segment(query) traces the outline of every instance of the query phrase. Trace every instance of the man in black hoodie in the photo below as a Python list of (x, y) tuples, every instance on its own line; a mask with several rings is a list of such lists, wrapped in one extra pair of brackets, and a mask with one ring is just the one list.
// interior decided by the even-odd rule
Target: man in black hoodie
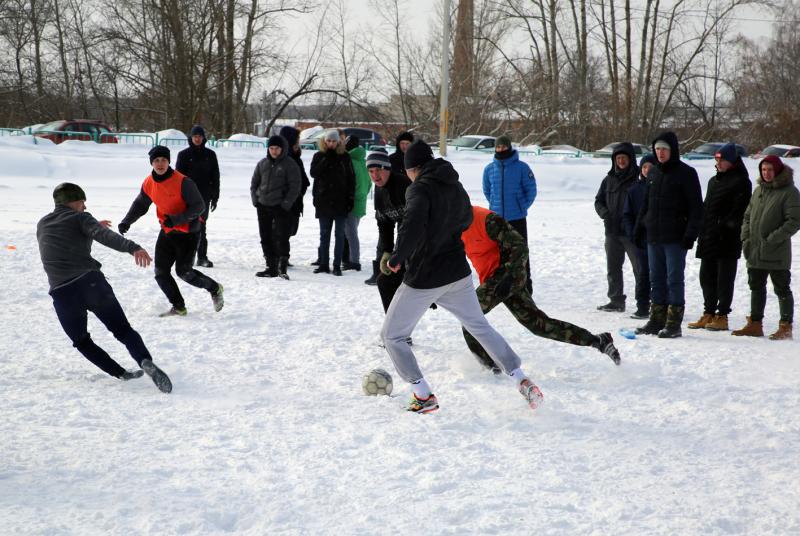
[(395, 144), (396, 150), (390, 157), (391, 166), (391, 170), (395, 173), (406, 175), (406, 168), (404, 164), (404, 157), (408, 148), (414, 140), (414, 137), (412, 133), (408, 131), (403, 131), (396, 138)]
[(703, 203), (700, 184), (696, 170), (680, 160), (677, 136), (672, 132), (664, 132), (653, 141), (653, 149), (658, 162), (647, 177), (647, 193), (637, 221), (637, 236), (646, 231), (651, 289), (651, 307), (649, 320), (646, 325), (636, 329), (637, 333), (656, 334), (661, 338), (680, 338), (685, 303), (684, 290), (684, 275), (686, 252), (692, 249), (699, 232), (703, 217)]
[(303, 162), (301, 157), (302, 153), (299, 142), (299, 132), (296, 128), (289, 126), (284, 126), (278, 133), (287, 141), (289, 148), (289, 155), (297, 165), (301, 176), (301, 190), (290, 211), (291, 217), (290, 237), (296, 235), (299, 227), (299, 220), (304, 208), (303, 203), (303, 199), (310, 184), (308, 177), (305, 171)]
[(207, 257), (207, 245), (206, 227), (210, 212), (216, 211), (220, 190), (220, 174), (218, 162), (215, 152), (205, 146), (207, 141), (203, 127), (199, 125), (194, 125), (191, 130), (189, 137), (189, 147), (179, 152), (176, 161), (176, 170), (192, 179), (200, 192), (205, 205), (205, 211), (201, 214), (200, 223), (199, 242), (197, 250), (197, 265), (204, 267), (213, 267), (213, 263)]
[(471, 270), (467, 261), (461, 235), (472, 223), (472, 211), (469, 198), (451, 164), (443, 159), (434, 159), (430, 146), (419, 138), (405, 152), (404, 164), (412, 184), (407, 188), (405, 212), (393, 253), (387, 262), (387, 267), (396, 274), (405, 265), (406, 272), (386, 314), (381, 332), (383, 342), (399, 375), (412, 385), (413, 393), (407, 410), (418, 413), (429, 413), (439, 409), (438, 401), (420, 370), (413, 352), (407, 341), (420, 319), (431, 304), (435, 303), (454, 314), (471, 335), (475, 337), (505, 372), (517, 381), (518, 390), (534, 410), (543, 399), (541, 392), (522, 371), (520, 358), (489, 324), (481, 310), (472, 281)]
[[(625, 233), (623, 223), (623, 214), (625, 201), (628, 191), (635, 182), (639, 172), (636, 162), (633, 144), (624, 141), (615, 147), (612, 154), (612, 166), (606, 177), (602, 181), (595, 199), (595, 210), (604, 222), (605, 230), (605, 248), (607, 264), (608, 297), (610, 302), (596, 308), (605, 311), (624, 312), (626, 296), (624, 292), (623, 267), (625, 255), (629, 258), (637, 284), (641, 275), (636, 248), (633, 242)], [(644, 315), (644, 310), (636, 313)]]

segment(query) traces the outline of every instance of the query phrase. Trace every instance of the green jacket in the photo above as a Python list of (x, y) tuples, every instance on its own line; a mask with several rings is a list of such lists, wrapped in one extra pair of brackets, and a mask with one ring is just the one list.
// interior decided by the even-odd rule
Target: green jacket
[(746, 209), (741, 230), (741, 237), (743, 244), (743, 253), (747, 262), (747, 267), (768, 270), (789, 270), (791, 266), (791, 238), (800, 228), (800, 193), (794, 185), (792, 168), (786, 166), (771, 183), (764, 182), (759, 176), (758, 184)]
[(367, 197), (373, 185), (366, 167), (366, 152), (365, 148), (358, 146), (349, 151), (349, 153), (355, 173), (356, 182), (354, 207), (351, 214), (357, 217), (362, 217), (366, 215), (366, 205)]

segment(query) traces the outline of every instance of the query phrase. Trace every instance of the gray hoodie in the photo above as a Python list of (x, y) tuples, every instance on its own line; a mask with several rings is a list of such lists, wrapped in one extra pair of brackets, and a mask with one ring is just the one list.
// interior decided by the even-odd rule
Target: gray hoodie
[(48, 278), (51, 291), (70, 282), (87, 273), (101, 268), (101, 263), (91, 257), (92, 242), (95, 240), (108, 247), (118, 251), (132, 253), (141, 248), (139, 245), (104, 227), (88, 212), (78, 212), (65, 205), (57, 205), (53, 211), (42, 218), (37, 225), (37, 237), (42, 263)]

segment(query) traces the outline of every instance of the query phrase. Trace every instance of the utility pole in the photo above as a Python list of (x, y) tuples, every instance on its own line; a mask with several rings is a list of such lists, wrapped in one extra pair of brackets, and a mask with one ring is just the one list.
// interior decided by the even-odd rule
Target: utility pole
[(440, 156), (444, 157), (447, 153), (448, 113), (448, 97), (449, 75), (449, 49), (450, 27), (450, 0), (444, 0), (443, 34), (442, 35), (442, 64), (441, 79), (440, 102), (440, 113), (439, 146)]

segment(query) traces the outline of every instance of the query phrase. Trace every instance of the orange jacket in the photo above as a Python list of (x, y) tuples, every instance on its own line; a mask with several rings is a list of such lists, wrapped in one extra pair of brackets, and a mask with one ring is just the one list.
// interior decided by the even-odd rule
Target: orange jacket
[(481, 284), (492, 275), (500, 265), (500, 246), (497, 241), (489, 237), (486, 228), (486, 217), (493, 212), (488, 209), (472, 205), (473, 221), (469, 228), (461, 234), (466, 253), (477, 273)]
[(182, 194), (182, 188), (183, 182), (186, 176), (177, 171), (173, 171), (172, 175), (162, 182), (158, 182), (153, 179), (152, 174), (147, 176), (142, 186), (142, 189), (156, 206), (158, 219), (162, 227), (165, 232), (176, 231), (187, 233), (189, 232), (189, 222), (172, 227), (168, 227), (163, 223), (166, 215), (172, 215), (181, 214), (185, 211), (187, 206)]

